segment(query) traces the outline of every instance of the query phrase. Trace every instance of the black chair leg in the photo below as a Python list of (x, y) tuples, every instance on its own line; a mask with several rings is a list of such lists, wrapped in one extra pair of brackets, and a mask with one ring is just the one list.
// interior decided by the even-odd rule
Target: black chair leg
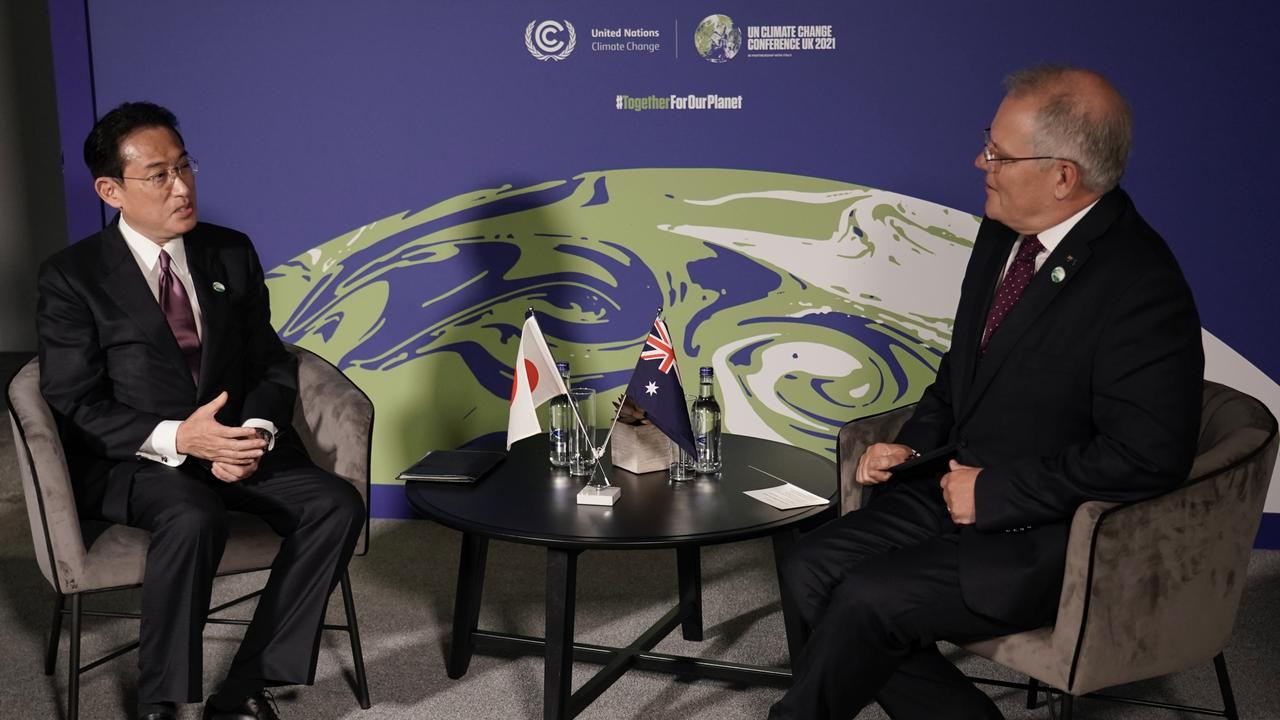
[(68, 690), (68, 709), (67, 716), (68, 720), (78, 720), (78, 698), (80, 675), (81, 608), (81, 594), (77, 593), (71, 596), (71, 623), (69, 637)]
[(356, 615), (348, 570), (344, 569), (340, 579), (340, 586), (342, 594), (351, 646), (357, 686), (357, 696), (359, 704), (362, 709), (369, 709), (371, 705)]
[(1038, 701), (1038, 695), (1039, 681), (1034, 678), (1028, 678), (1028, 691), (1026, 705), (1026, 709), (1033, 709), (1037, 707)]
[(1230, 683), (1225, 661), (1224, 655), (1220, 652), (1214, 659), (1214, 664), (1217, 674), (1224, 705), (1224, 716), (1230, 720), (1238, 720), (1239, 717)]
[(49, 640), (46, 654), (44, 671), (47, 676), (53, 675), (55, 671), (57, 655), (59, 645), (63, 611), (65, 607), (66, 596), (58, 592), (55, 600)]

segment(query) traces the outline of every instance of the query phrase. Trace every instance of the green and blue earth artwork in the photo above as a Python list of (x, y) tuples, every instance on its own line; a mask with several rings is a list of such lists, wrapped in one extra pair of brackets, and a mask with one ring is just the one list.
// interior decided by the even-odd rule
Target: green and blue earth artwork
[(612, 402), (623, 392), (655, 315), (661, 309), (674, 336), (686, 392), (696, 392), (697, 367), (713, 366), (727, 431), (785, 442), (834, 458), (837, 432), (844, 422), (914, 402), (932, 380), (950, 341), (954, 307), (979, 218), (926, 201), (838, 181), (775, 173), (720, 169), (624, 169), (592, 172), (524, 187), (482, 188), (456, 195), (424, 209), (372, 220), (303, 253), (268, 272), (274, 322), (284, 340), (308, 348), (334, 363), (372, 398), (376, 408), (372, 477), (387, 480), (430, 449), (499, 442), (505, 434), (512, 370), (525, 311), (533, 308), (555, 358), (571, 362), (573, 381), (598, 390), (597, 417), (612, 418)]

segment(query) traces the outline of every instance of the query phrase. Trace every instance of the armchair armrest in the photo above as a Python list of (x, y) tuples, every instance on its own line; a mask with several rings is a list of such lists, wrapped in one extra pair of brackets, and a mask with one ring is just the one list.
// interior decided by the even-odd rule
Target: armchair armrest
[[(367, 510), (369, 505), (370, 465), (374, 407), (367, 395), (339, 370), (321, 357), (303, 348), (289, 345), (288, 349), (298, 358), (298, 393), (293, 420), (293, 425), (310, 457), (317, 466), (349, 481), (363, 496)], [(362, 555), (367, 543), (367, 524), (355, 552)]]
[(840, 515), (860, 508), (863, 502), (863, 487), (856, 482), (854, 478), (858, 460), (871, 444), (892, 440), (914, 412), (915, 403), (851, 421), (843, 426), (838, 433), (837, 464), (840, 492)]

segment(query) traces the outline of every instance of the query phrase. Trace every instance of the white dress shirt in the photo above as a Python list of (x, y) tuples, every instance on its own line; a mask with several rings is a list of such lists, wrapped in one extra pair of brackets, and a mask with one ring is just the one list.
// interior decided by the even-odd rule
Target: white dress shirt
[[(162, 248), (171, 258), (170, 269), (175, 278), (182, 284), (190, 301), (198, 336), (203, 340), (202, 314), (187, 261), (183, 236), (179, 236), (168, 241), (162, 246), (150, 240), (128, 225), (121, 215), (118, 224), (119, 230), (145, 279), (154, 298), (159, 302), (159, 285), (160, 275), (159, 258)], [(183, 420), (167, 420), (159, 423), (137, 451), (139, 457), (176, 467), (183, 463), (187, 456), (178, 452), (176, 446), (176, 432)], [(251, 418), (242, 423), (244, 427), (263, 428), (273, 435), (267, 450), (273, 447), (277, 427), (270, 420)]]
[[(1037, 237), (1044, 248), (1035, 257), (1035, 271), (1039, 271), (1048, 257), (1077, 223), (1099, 202), (1096, 200), (1075, 214), (1058, 224), (1038, 233)], [(1021, 236), (1019, 242), (1015, 243), (1011, 250), (1001, 277), (997, 284), (997, 288), (1010, 267), (1025, 236)]]

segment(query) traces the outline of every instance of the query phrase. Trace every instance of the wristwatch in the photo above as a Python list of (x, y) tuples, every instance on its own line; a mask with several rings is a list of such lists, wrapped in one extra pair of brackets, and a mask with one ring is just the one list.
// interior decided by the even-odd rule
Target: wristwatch
[(270, 448), (274, 440), (274, 434), (265, 428), (255, 427), (254, 429), (258, 437), (267, 443), (267, 447), (263, 449), (264, 453)]

